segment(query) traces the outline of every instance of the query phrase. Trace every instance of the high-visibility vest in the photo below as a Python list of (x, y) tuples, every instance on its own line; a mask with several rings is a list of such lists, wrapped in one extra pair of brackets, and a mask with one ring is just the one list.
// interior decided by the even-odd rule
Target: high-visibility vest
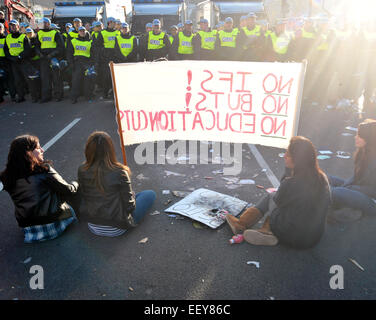
[(86, 41), (81, 41), (78, 39), (72, 39), (71, 41), (74, 51), (73, 56), (81, 56), (85, 57), (90, 58), (90, 51), (92, 43), (92, 40)]
[(215, 49), (215, 45), (217, 32), (216, 30), (213, 30), (209, 32), (203, 31), (198, 31), (199, 36), (200, 34), (201, 40), (201, 48), (204, 49), (209, 50), (213, 50)]
[(97, 31), (92, 31), (91, 35), (93, 39), (95, 37), (96, 40), (99, 34), (99, 32)]
[(169, 38), (171, 45), (173, 44), (174, 38), (174, 37), (170, 35)]
[(261, 29), (260, 25), (256, 25), (252, 30), (250, 30), (246, 27), (244, 27), (242, 28), (245, 33), (247, 37), (260, 36), (261, 34)]
[(128, 39), (125, 39), (120, 36), (117, 36), (117, 42), (119, 46), (121, 52), (124, 57), (127, 57), (133, 50), (134, 36), (132, 36)]
[(67, 48), (68, 36), (68, 34), (66, 33), (61, 34), (63, 35), (64, 39), (65, 48)]
[(317, 47), (316, 49), (319, 51), (327, 51), (329, 48), (329, 44), (327, 40), (328, 39), (328, 35), (326, 34), (321, 34), (319, 35), (320, 43)]
[(57, 47), (57, 44), (55, 40), (55, 36), (57, 32), (56, 30), (45, 31), (41, 30), (38, 33), (38, 37), (39, 41), (41, 44), (41, 49), (52, 49)]
[(160, 49), (165, 47), (164, 39), (165, 33), (163, 32), (159, 33), (161, 34), (155, 35), (154, 36), (153, 31), (150, 31), (148, 37), (148, 50), (153, 50)]
[(239, 31), (237, 28), (234, 28), (231, 32), (227, 32), (223, 30), (220, 30), (218, 34), (219, 35), (220, 45), (222, 47), (230, 47), (235, 48), (236, 46), (236, 39), (238, 35)]
[(5, 38), (1, 38), (0, 41), (0, 57), (5, 57), (4, 46), (6, 38), (4, 37)]
[(119, 35), (117, 30), (110, 32), (106, 30), (102, 30), (101, 33), (103, 37), (104, 43), (104, 48), (112, 48), (112, 50), (115, 46), (116, 37)]
[(183, 32), (179, 32), (178, 36), (179, 40), (178, 51), (179, 54), (192, 54), (194, 53), (193, 49), (192, 40), (195, 34), (191, 33), (191, 36), (185, 36)]
[(274, 31), (270, 35), (273, 46), (274, 51), (277, 53), (282, 55), (287, 53), (288, 47), (288, 46), (290, 42), (290, 39), (288, 35), (284, 33), (278, 36), (277, 35)]
[(302, 32), (302, 37), (308, 39), (315, 39), (315, 33), (311, 32), (307, 32), (303, 27)]
[[(261, 34), (261, 29), (260, 25), (256, 25), (252, 30), (250, 30), (246, 27), (244, 27), (242, 28), (245, 34), (248, 38), (252, 38), (259, 37)], [(242, 47), (245, 49), (247, 49), (247, 46), (245, 45)]]
[(69, 36), (73, 39), (79, 38), (78, 37), (79, 33), (74, 31), (70, 31), (72, 32), (69, 32)]
[(21, 34), (18, 38), (12, 38), (12, 34), (8, 34), (6, 38), (6, 43), (9, 49), (9, 54), (12, 56), (19, 56), (24, 50), (24, 39), (26, 36), (25, 34)]

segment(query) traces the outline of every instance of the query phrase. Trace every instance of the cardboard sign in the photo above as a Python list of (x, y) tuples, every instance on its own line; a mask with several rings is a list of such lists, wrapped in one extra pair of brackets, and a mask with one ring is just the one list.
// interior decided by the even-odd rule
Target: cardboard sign
[(170, 61), (166, 62), (158, 62), (127, 64), (111, 64), (118, 117), (118, 122), (123, 145), (162, 140), (204, 140), (237, 143), (250, 143), (282, 148), (287, 148), (290, 138), (296, 135), (305, 68), (305, 63), (277, 63), (214, 61)]

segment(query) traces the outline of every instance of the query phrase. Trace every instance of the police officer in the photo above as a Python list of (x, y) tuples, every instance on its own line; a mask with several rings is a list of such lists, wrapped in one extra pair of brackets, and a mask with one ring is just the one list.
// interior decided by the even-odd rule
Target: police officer
[(94, 85), (95, 80), (89, 76), (95, 75), (94, 66), (94, 60), (92, 54), (93, 47), (92, 46), (92, 41), (90, 35), (82, 25), (78, 30), (78, 37), (71, 40), (68, 46), (67, 55), (69, 62), (73, 67), (72, 83), (71, 96), (71, 100), (72, 104), (76, 103), (78, 98), (81, 94), (81, 89), (83, 84), (84, 94), (87, 100), (90, 100)]
[(31, 49), (31, 53), (30, 57), (32, 66), (35, 68), (35, 74), (33, 79), (34, 83), (34, 87), (35, 89), (30, 92), (32, 98), (32, 102), (35, 103), (39, 101), (41, 97), (40, 82), (40, 57), (36, 48), (37, 46), (37, 38), (35, 33), (32, 28), (29, 27), (25, 29), (26, 33), (26, 34), (30, 41)]
[(73, 26), (71, 23), (66, 23), (65, 26), (65, 32), (62, 33), (63, 39), (65, 44), (65, 48), (67, 48), (67, 46), (69, 34), (70, 29), (74, 27)]
[(244, 49), (243, 56), (243, 61), (262, 61), (262, 52), (266, 44), (264, 34), (261, 30), (261, 26), (256, 24), (256, 20), (257, 16), (252, 12), (246, 16), (246, 26), (240, 29), (240, 36), (244, 42), (243, 49)]
[(51, 91), (53, 91), (53, 96), (57, 101), (61, 101), (63, 98), (63, 81), (59, 69), (58, 60), (62, 58), (64, 54), (64, 41), (61, 35), (57, 30), (52, 30), (50, 27), (52, 22), (47, 18), (43, 18), (43, 29), (38, 31), (37, 38), (37, 44), (36, 48), (41, 58), (40, 62), (41, 80), (41, 104), (51, 100)]
[(117, 36), (115, 45), (116, 57), (116, 62), (121, 63), (132, 62), (136, 62), (137, 58), (138, 46), (136, 37), (130, 33), (130, 31), (128, 23), (122, 23), (121, 28), (121, 34)]
[(223, 30), (221, 30), (217, 33), (216, 46), (216, 52), (217, 60), (222, 60), (226, 61), (227, 60), (234, 61), (239, 60), (242, 53), (241, 47), (242, 48), (240, 40), (238, 28), (233, 28), (233, 20), (231, 17), (227, 17), (224, 22)]
[(115, 22), (115, 28), (118, 32), (119, 30), (119, 34), (120, 36), (122, 25), (122, 21), (121, 23), (120, 19), (116, 19)]
[(193, 45), (194, 49), (195, 59), (200, 60), (215, 60), (215, 46), (217, 31), (213, 30), (209, 27), (209, 23), (207, 19), (201, 19), (199, 22), (200, 26), (200, 30), (195, 34), (193, 41)]
[(74, 30), (69, 31), (69, 40), (73, 39), (78, 37), (78, 33), (79, 33), (78, 29), (82, 26), (82, 20), (79, 18), (74, 18), (73, 23)]
[(278, 20), (274, 32), (273, 30), (267, 38), (268, 42), (266, 55), (267, 55), (266, 61), (272, 61), (285, 62), (290, 59), (289, 50), (289, 46), (291, 39), (289, 35), (287, 34), (285, 29), (286, 25), (284, 20)]
[(93, 31), (92, 30), (91, 35), (92, 39), (97, 39), (99, 34), (102, 30), (102, 23), (99, 21), (95, 21), (92, 23), (92, 27)]
[(96, 56), (96, 61), (97, 69), (100, 68), (99, 72), (99, 76), (102, 81), (101, 85), (103, 92), (101, 99), (109, 99), (109, 91), (112, 87), (111, 75), (110, 71), (109, 62), (114, 61), (116, 57), (115, 46), (116, 38), (119, 34), (115, 27), (115, 20), (112, 16), (107, 19), (107, 28), (101, 31), (98, 35), (93, 44)]
[(19, 24), (17, 20), (11, 20), (9, 23), (10, 34), (7, 35), (4, 46), (4, 53), (7, 58), (11, 63), (11, 70), (14, 77), (14, 83), (16, 88), (17, 96), (16, 102), (19, 103), (25, 101), (25, 97), (26, 91), (25, 82), (25, 78), (29, 86), (29, 91), (33, 91), (33, 84), (29, 78), (29, 73), (32, 68), (28, 60), (31, 54), (31, 48), (29, 40), (25, 34), (21, 34), (19, 28)]
[(193, 40), (194, 34), (192, 30), (193, 24), (191, 20), (186, 20), (184, 24), (184, 28), (182, 32), (180, 32), (175, 36), (171, 51), (172, 51), (173, 55), (172, 56), (174, 60), (194, 60), (194, 55)]
[(5, 27), (3, 23), (0, 23), (0, 67), (1, 71), (0, 78), (0, 102), (4, 102), (3, 97), (5, 95), (5, 91), (8, 90), (12, 101), (15, 102), (16, 100), (16, 90), (14, 84), (13, 76), (10, 63), (7, 60), (4, 49), (6, 40)]
[(140, 55), (141, 61), (152, 61), (161, 58), (165, 58), (170, 51), (171, 46), (169, 38), (166, 33), (161, 31), (161, 24), (160, 20), (156, 19), (153, 22), (153, 29), (142, 38), (140, 44)]
[(169, 37), (171, 46), (173, 44), (174, 38), (178, 33), (178, 27), (176, 25), (172, 25), (170, 28), (170, 32)]
[(178, 32), (182, 32), (184, 28), (184, 24), (183, 23), (179, 23), (177, 24), (178, 30)]

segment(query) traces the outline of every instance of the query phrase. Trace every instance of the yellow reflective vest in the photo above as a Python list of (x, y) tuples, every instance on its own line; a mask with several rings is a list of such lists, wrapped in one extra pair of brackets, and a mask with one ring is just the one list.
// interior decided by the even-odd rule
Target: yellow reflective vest
[(209, 32), (203, 31), (198, 31), (199, 36), (200, 34), (201, 40), (201, 48), (204, 49), (209, 50), (213, 50), (215, 49), (215, 45), (217, 32), (216, 30), (213, 30)]
[(24, 50), (24, 39), (26, 36), (25, 34), (21, 34), (18, 38), (13, 38), (11, 34), (8, 34), (6, 38), (6, 43), (9, 49), (9, 54), (12, 56), (19, 56)]
[(110, 32), (106, 30), (102, 30), (101, 33), (103, 37), (104, 43), (104, 48), (112, 48), (112, 50), (115, 46), (115, 44), (116, 38), (119, 34), (118, 30), (117, 30)]
[(77, 39), (72, 39), (71, 41), (74, 51), (73, 56), (82, 56), (88, 58), (90, 58), (91, 54), (90, 49), (91, 51), (92, 40), (86, 41), (81, 41)]
[(231, 32), (227, 32), (223, 30), (220, 30), (218, 33), (219, 38), (221, 47), (230, 47), (235, 48), (236, 46), (236, 39), (239, 33), (239, 32), (238, 28), (234, 28)]
[(0, 57), (5, 57), (4, 46), (6, 38), (4, 37), (5, 38), (1, 38), (0, 41)]
[(277, 35), (274, 31), (270, 35), (273, 46), (273, 50), (277, 53), (282, 55), (287, 53), (288, 48), (290, 41), (290, 37), (285, 33), (283, 33), (278, 36)]
[(179, 54), (192, 54), (194, 53), (192, 41), (194, 36), (193, 32), (190, 37), (185, 36), (183, 32), (179, 32), (178, 37), (179, 40), (178, 51)]
[(48, 31), (47, 31), (42, 30), (38, 31), (38, 38), (41, 45), (41, 49), (52, 49), (57, 47), (57, 44), (55, 40), (55, 36), (57, 32), (56, 30), (52, 30)]
[(118, 37), (117, 35), (117, 42), (119, 46), (121, 52), (124, 57), (127, 57), (133, 50), (134, 36), (132, 36), (128, 39), (125, 39), (119, 35)]
[(148, 45), (147, 49), (149, 50), (153, 50), (160, 49), (165, 47), (164, 40), (163, 41), (165, 34), (164, 32), (159, 33), (161, 34), (155, 35), (154, 36), (153, 31), (150, 31), (148, 37)]

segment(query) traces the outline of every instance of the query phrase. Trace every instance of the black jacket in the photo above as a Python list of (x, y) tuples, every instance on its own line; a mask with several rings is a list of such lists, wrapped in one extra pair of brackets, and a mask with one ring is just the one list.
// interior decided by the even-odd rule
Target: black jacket
[(130, 179), (126, 171), (120, 169), (111, 171), (106, 171), (103, 178), (104, 194), (97, 189), (94, 178), (94, 172), (91, 168), (88, 170), (84, 170), (83, 165), (78, 168), (78, 179), (80, 186), (80, 194), (81, 198), (80, 215), (81, 220), (96, 224), (116, 227), (125, 229), (136, 226), (134, 222), (131, 214), (135, 208), (135, 198), (132, 189)]
[(273, 199), (277, 206), (270, 215), (270, 223), (271, 229), (280, 242), (295, 248), (308, 248), (313, 246), (318, 243), (324, 233), (327, 213), (330, 203), (330, 189), (327, 181), (318, 193), (313, 196), (311, 185), (304, 179), (296, 177), (286, 177), (282, 179), (281, 184), (276, 194)]
[(26, 227), (34, 225), (41, 225), (50, 223), (65, 219), (72, 216), (70, 209), (66, 202), (71, 200), (71, 197), (76, 194), (78, 187), (76, 181), (69, 185), (51, 166), (48, 172), (35, 174), (26, 178), (18, 179), (14, 187), (10, 190), (5, 190), (10, 194), (15, 206), (15, 215), (20, 227)]

